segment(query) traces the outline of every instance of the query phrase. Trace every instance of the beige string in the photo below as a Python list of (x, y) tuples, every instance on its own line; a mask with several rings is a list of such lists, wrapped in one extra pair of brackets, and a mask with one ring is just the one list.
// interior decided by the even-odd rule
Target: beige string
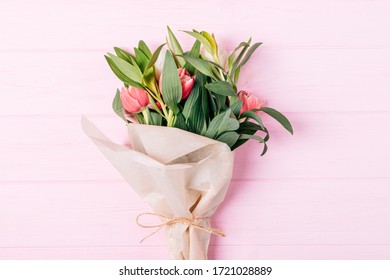
[[(186, 224), (190, 227), (192, 227), (223, 237), (225, 236), (223, 232), (221, 230), (210, 227), (206, 227), (199, 224), (198, 221), (203, 220), (209, 219), (209, 217), (191, 217), (193, 218), (179, 217), (175, 218), (167, 217), (161, 214), (151, 213), (142, 213), (137, 216), (136, 221), (139, 226), (143, 228), (156, 228), (156, 230), (145, 237), (139, 242), (141, 243), (146, 239), (155, 234), (159, 231), (166, 226), (177, 224), (177, 223)], [(157, 216), (167, 221), (165, 222), (160, 224), (154, 225), (144, 225), (139, 221), (140, 217), (144, 216), (148, 216)]]

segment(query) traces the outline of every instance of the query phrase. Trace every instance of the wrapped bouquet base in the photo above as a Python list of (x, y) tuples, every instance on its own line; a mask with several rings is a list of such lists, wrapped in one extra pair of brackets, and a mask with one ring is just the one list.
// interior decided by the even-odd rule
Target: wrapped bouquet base
[[(93, 124), (83, 116), (82, 123), (84, 131), (129, 184), (153, 209), (154, 213), (140, 213), (138, 221), (143, 227), (149, 227), (158, 229), (165, 227), (167, 245), (173, 259), (207, 259), (208, 248), (211, 234), (223, 235), (221, 232), (211, 227), (210, 218), (224, 199), (233, 172), (233, 151), (224, 143), (176, 128), (149, 125), (131, 124), (127, 126), (131, 147), (115, 143), (108, 138)], [(161, 219), (161, 223), (156, 225), (144, 225), (142, 215), (156, 215)], [(145, 232), (146, 236), (150, 232)]]

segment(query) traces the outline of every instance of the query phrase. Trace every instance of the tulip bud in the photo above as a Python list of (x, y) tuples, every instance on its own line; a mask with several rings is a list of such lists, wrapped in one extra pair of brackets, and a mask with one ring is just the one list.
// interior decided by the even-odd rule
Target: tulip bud
[(264, 101), (259, 101), (259, 99), (255, 96), (245, 91), (240, 91), (238, 94), (238, 99), (242, 101), (243, 103), (240, 112), (241, 115), (243, 112), (255, 109), (259, 109), (264, 105)]
[(210, 61), (217, 63), (224, 69), (226, 70), (228, 65), (228, 56), (227, 52), (223, 49), (219, 49), (218, 52), (218, 60), (220, 61), (215, 61), (215, 60), (212, 54), (210, 54), (202, 45), (200, 52), (203, 58)]
[(195, 78), (192, 76), (190, 74), (185, 68), (180, 68), (179, 67), (178, 72), (182, 87), (182, 100), (185, 100), (189, 95), (192, 89), (195, 82)]
[[(189, 95), (192, 89), (195, 82), (195, 76), (191, 76), (189, 72), (184, 68), (179, 68), (178, 70), (178, 74), (180, 79), (182, 90), (182, 100), (185, 100)], [(162, 76), (161, 74), (159, 81), (159, 87), (161, 93), (162, 91)]]
[(120, 93), (120, 100), (121, 98), (123, 108), (128, 112), (132, 114), (135, 114), (140, 112), (146, 107), (149, 105), (149, 99), (148, 94), (145, 90), (129, 86), (128, 90), (124, 87), (123, 87)]
[(157, 59), (154, 65), (155, 71), (155, 76), (158, 81), (160, 79), (164, 64), (165, 60), (165, 55), (167, 48), (164, 46), (161, 50)]

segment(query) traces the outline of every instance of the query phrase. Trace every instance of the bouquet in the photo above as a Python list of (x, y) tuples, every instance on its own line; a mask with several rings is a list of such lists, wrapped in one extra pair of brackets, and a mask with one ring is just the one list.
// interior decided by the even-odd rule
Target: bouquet
[[(108, 53), (105, 57), (114, 74), (123, 82), (123, 87), (117, 91), (113, 101), (113, 110), (126, 123), (131, 147), (112, 142), (100, 130), (83, 116), (82, 124), (85, 132), (132, 187), (151, 207), (154, 212), (141, 214), (136, 218), (139, 226), (153, 229), (147, 237), (165, 228), (167, 244), (172, 257), (176, 259), (206, 259), (211, 234), (224, 236), (222, 231), (211, 226), (210, 218), (224, 199), (233, 171), (233, 150), (250, 140), (258, 141), (262, 146), (261, 156), (266, 153), (269, 133), (262, 120), (260, 112), (267, 114), (275, 119), (292, 134), (293, 130), (291, 124), (285, 116), (276, 110), (265, 106), (257, 97), (237, 88), (237, 84), (241, 70), (261, 43), (242, 42), (229, 54), (218, 46), (213, 34), (203, 31), (183, 31), (195, 39), (190, 51), (185, 51), (169, 27), (167, 41), (152, 52), (142, 39), (132, 53), (120, 48), (114, 48), (115, 54)], [(161, 222), (149, 224), (146, 216), (156, 216)]]

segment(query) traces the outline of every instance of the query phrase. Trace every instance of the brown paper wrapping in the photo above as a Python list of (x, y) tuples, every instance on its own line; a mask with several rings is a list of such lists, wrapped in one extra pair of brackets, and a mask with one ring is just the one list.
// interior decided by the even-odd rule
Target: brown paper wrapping
[[(87, 118), (82, 117), (82, 126), (85, 132), (135, 191), (141, 197), (149, 204), (155, 213), (168, 217), (176, 218), (211, 217), (224, 199), (233, 172), (233, 153), (228, 146), (224, 143), (182, 130), (176, 128), (134, 124), (129, 124), (127, 128), (131, 147), (114, 143), (109, 139), (91, 122)], [(184, 223), (177, 223), (165, 227), (167, 244), (173, 259), (207, 259), (207, 255), (210, 238), (210, 233)], [(203, 219), (196, 222), (201, 226), (210, 227), (210, 219)], [(145, 229), (145, 236), (150, 232)]]

